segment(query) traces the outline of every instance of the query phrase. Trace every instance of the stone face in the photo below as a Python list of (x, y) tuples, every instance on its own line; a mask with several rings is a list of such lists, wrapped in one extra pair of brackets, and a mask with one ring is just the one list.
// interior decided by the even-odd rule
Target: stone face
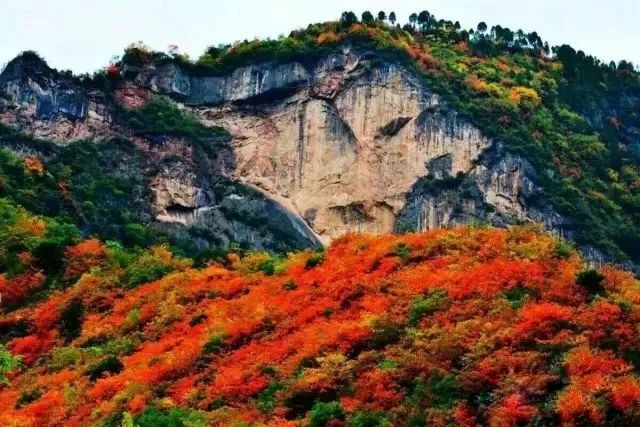
[[(384, 233), (392, 231), (398, 214), (405, 204), (406, 195), (417, 180), (429, 173), (427, 165), (432, 159), (447, 155), (450, 160), (450, 173), (469, 172), (481, 151), (492, 144), (478, 130), (443, 107), (438, 96), (430, 92), (415, 75), (394, 64), (373, 65), (369, 60), (356, 59), (351, 52), (325, 59), (315, 66), (310, 84), (301, 83), (297, 92), (280, 101), (254, 105), (251, 109), (229, 103), (195, 110), (205, 122), (221, 124), (232, 133), (236, 164), (232, 177), (259, 187), (271, 195), (287, 198), (324, 242), (349, 231)], [(390, 123), (391, 130), (381, 133), (380, 128)], [(248, 94), (249, 88), (241, 88), (238, 93)], [(241, 79), (232, 85), (241, 85), (248, 80)]]
[[(182, 142), (161, 136), (155, 141), (142, 139), (135, 144), (148, 148), (150, 157), (161, 163), (149, 183), (153, 196), (153, 214), (156, 220), (182, 234), (183, 226), (209, 229), (223, 245), (239, 239), (260, 248), (268, 248), (270, 239), (282, 238), (297, 247), (312, 246), (319, 240), (325, 243), (348, 231), (383, 233), (412, 229), (421, 230), (477, 221), (502, 225), (537, 220), (570, 237), (572, 224), (549, 209), (532, 203), (539, 191), (534, 170), (523, 158), (506, 154), (499, 143), (484, 136), (473, 124), (460, 117), (412, 71), (396, 63), (379, 61), (374, 54), (345, 47), (340, 51), (316, 60), (278, 64), (269, 63), (243, 66), (224, 76), (198, 76), (174, 63), (123, 66), (124, 82), (115, 93), (117, 101), (130, 108), (141, 107), (153, 93), (171, 96), (206, 125), (225, 127), (233, 138), (215, 161), (194, 162), (193, 151)], [(124, 130), (111, 121), (112, 106), (95, 93), (83, 91), (38, 62), (8, 66), (0, 78), (0, 92), (5, 96), (0, 107), (0, 119), (36, 136), (47, 137), (61, 143), (80, 138), (109, 136)], [(245, 190), (218, 192), (214, 186), (223, 179)]]
[(110, 108), (105, 104), (103, 95), (95, 92), (90, 92), (79, 86), (75, 80), (68, 76), (62, 75), (51, 69), (39, 58), (30, 53), (12, 60), (0, 75), (0, 95), (4, 97), (5, 108), (0, 108), (0, 121), (36, 137), (50, 139), (55, 142), (62, 143), (93, 137), (103, 137), (112, 134)]
[(429, 166), (437, 164), (437, 172), (423, 178), (416, 183), (407, 197), (407, 203), (400, 214), (396, 226), (397, 231), (410, 230), (420, 231), (449, 227), (459, 224), (474, 222), (481, 222), (499, 226), (532, 221), (545, 224), (548, 229), (571, 239), (573, 233), (570, 221), (558, 214), (550, 206), (540, 206), (532, 202), (543, 190), (535, 184), (536, 173), (526, 159), (506, 153), (502, 149), (501, 144), (497, 143), (489, 149), (468, 173), (454, 177), (448, 172), (448, 157), (442, 157), (434, 160)]

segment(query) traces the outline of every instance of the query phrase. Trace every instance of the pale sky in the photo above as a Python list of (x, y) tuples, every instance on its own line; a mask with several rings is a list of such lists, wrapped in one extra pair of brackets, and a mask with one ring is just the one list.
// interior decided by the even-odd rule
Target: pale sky
[(0, 68), (23, 50), (35, 50), (55, 68), (72, 70), (77, 73), (91, 72), (105, 66), (113, 55), (119, 55), (130, 42), (141, 40), (157, 50), (166, 50), (168, 45), (174, 44), (193, 57), (198, 57), (207, 46), (253, 38), (275, 37), (311, 23), (337, 19), (345, 8), (360, 15), (363, 10), (394, 12), (403, 24), (410, 13), (427, 9), (438, 18), (457, 20), (467, 29), (476, 26), (479, 21), (485, 21), (490, 26), (497, 24), (514, 29), (522, 28), (525, 32), (536, 31), (552, 45), (566, 43), (606, 61), (626, 59), (640, 65), (640, 0), (538, 0), (534, 1), (512, 0), (354, 0), (182, 0), (0, 0), (0, 31), (2, 35), (0, 46)]

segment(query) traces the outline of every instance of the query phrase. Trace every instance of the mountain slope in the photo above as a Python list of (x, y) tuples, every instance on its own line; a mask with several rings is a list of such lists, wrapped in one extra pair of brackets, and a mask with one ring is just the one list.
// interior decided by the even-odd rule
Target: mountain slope
[[(216, 263), (198, 271), (160, 247), (132, 257), (119, 247), (90, 240), (66, 249), (64, 277), (76, 284), (41, 301), (2, 317), (0, 327), (8, 349), (22, 356), (23, 367), (8, 370), (11, 385), (0, 389), (0, 419), (4, 425), (96, 425), (124, 425), (133, 418), (137, 425), (344, 425), (452, 425), (551, 425), (585, 421), (622, 425), (637, 424), (640, 405), (640, 385), (634, 375), (640, 341), (637, 330), (640, 302), (639, 285), (632, 275), (607, 267), (600, 270), (584, 270), (580, 258), (567, 244), (531, 229), (458, 228), (401, 236), (348, 235), (335, 241), (324, 255), (304, 251), (279, 260), (263, 254), (230, 255), (226, 268)], [(165, 276), (149, 283), (153, 271)]]
[(277, 40), (254, 41), (208, 49), (197, 62), (131, 45), (119, 62), (90, 77), (53, 70), (33, 51), (21, 54), (0, 73), (0, 425), (200, 426), (205, 425), (356, 426), (425, 425), (635, 425), (640, 423), (639, 284), (633, 274), (601, 262), (611, 260), (637, 268), (639, 254), (639, 78), (630, 63), (605, 64), (563, 45), (551, 51), (535, 33), (526, 34), (499, 27), (469, 31), (424, 12), (403, 27), (346, 13), (340, 21), (312, 25)]
[[(478, 220), (498, 225), (534, 220), (578, 242), (591, 257), (636, 262), (638, 254), (638, 75), (626, 64), (603, 65), (566, 46), (558, 48), (556, 58), (548, 58), (538, 36), (519, 34), (500, 27), (470, 34), (445, 21), (431, 21), (399, 29), (380, 22), (315, 24), (277, 41), (254, 41), (209, 50), (195, 63), (132, 46), (108, 74), (73, 84), (49, 70), (34, 72), (19, 59), (4, 70), (0, 83), (9, 104), (1, 118), (16, 129), (61, 143), (79, 138), (124, 136), (151, 154), (153, 164), (162, 157), (163, 169), (146, 173), (152, 196), (140, 222), (200, 229), (202, 235), (225, 220), (210, 210), (218, 204), (209, 183), (220, 178), (247, 184), (291, 214), (293, 225), (286, 230), (298, 247), (313, 244), (316, 237), (325, 242), (347, 230), (383, 232), (427, 229)], [(195, 154), (195, 166), (182, 128), (165, 128), (154, 114), (175, 115), (175, 110), (151, 110), (151, 119), (144, 123), (134, 114), (146, 102), (163, 103), (154, 94), (164, 94), (185, 105), (183, 111), (210, 129), (222, 126), (231, 134), (227, 142), (212, 146), (204, 137), (199, 145), (214, 153), (211, 162), (198, 166), (202, 149)], [(284, 247), (239, 227), (226, 238), (215, 232), (212, 247), (225, 248), (232, 240), (269, 247)], [(272, 221), (260, 233), (275, 226)]]

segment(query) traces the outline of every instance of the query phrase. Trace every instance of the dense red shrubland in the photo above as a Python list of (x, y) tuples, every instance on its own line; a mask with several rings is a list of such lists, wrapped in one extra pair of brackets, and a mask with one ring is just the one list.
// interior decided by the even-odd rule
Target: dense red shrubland
[[(298, 425), (313, 421), (318, 402), (335, 402), (342, 412), (330, 425), (361, 425), (366, 416), (395, 425), (508, 425), (542, 423), (635, 422), (640, 408), (640, 384), (636, 377), (640, 291), (634, 276), (607, 266), (585, 275), (583, 260), (555, 239), (530, 228), (498, 229), (468, 227), (399, 236), (347, 235), (335, 241), (320, 261), (316, 253), (304, 252), (276, 260), (275, 274), (266, 276), (259, 267), (271, 259), (264, 254), (232, 255), (227, 267), (215, 263), (200, 270), (174, 259), (166, 249), (156, 248), (153, 256), (173, 266), (164, 277), (132, 288), (115, 279), (123, 274), (115, 262), (113, 250), (92, 239), (67, 248), (64, 278), (78, 280), (71, 287), (51, 294), (45, 300), (6, 314), (0, 323), (4, 332), (26, 321), (26, 331), (13, 338), (7, 333), (6, 348), (22, 357), (23, 367), (10, 374), (11, 384), (0, 388), (0, 423), (7, 425), (80, 425), (118, 421), (125, 413), (137, 417), (150, 406), (165, 412), (177, 407), (188, 408), (209, 424), (265, 423), (271, 425)], [(68, 333), (72, 307), (79, 307), (78, 329)]]

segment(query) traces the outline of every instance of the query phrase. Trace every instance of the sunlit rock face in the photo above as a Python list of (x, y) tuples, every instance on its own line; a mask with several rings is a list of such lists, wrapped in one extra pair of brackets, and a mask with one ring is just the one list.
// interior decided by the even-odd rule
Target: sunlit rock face
[[(485, 222), (502, 225), (533, 220), (544, 222), (552, 229), (570, 235), (570, 225), (550, 208), (531, 205), (539, 190), (534, 171), (525, 159), (504, 153), (499, 142), (491, 140), (444, 102), (415, 72), (397, 61), (385, 61), (377, 54), (344, 46), (340, 52), (286, 63), (267, 63), (243, 66), (220, 76), (202, 76), (173, 63), (123, 64), (123, 80), (115, 92), (115, 101), (125, 108), (140, 108), (154, 93), (168, 96), (208, 126), (223, 126), (232, 136), (223, 148), (217, 148), (215, 159), (195, 159), (193, 149), (178, 137), (162, 136), (152, 139), (136, 136), (114, 118), (117, 110), (114, 103), (98, 91), (91, 91), (49, 68), (36, 57), (10, 64), (0, 78), (0, 120), (26, 132), (62, 144), (85, 138), (102, 138), (118, 135), (130, 138), (149, 155), (149, 184), (153, 217), (158, 222), (173, 227), (203, 227), (212, 231), (225, 246), (235, 239), (244, 239), (259, 247), (270, 247), (274, 227), (285, 227), (274, 234), (283, 234), (298, 247), (311, 246), (351, 231), (374, 233), (440, 228), (468, 222)], [(220, 177), (251, 191), (251, 196), (230, 190), (214, 191)]]
[[(492, 144), (476, 128), (453, 112), (411, 72), (394, 63), (375, 63), (365, 54), (346, 51), (342, 54), (325, 57), (311, 66), (295, 63), (280, 65), (271, 69), (264, 65), (242, 68), (227, 76), (202, 82), (200, 76), (191, 79), (185, 99), (204, 122), (224, 126), (232, 134), (235, 165), (231, 175), (236, 179), (260, 188), (270, 195), (286, 199), (324, 242), (348, 231), (383, 233), (393, 231), (398, 214), (405, 205), (407, 194), (418, 179), (429, 174), (429, 161), (448, 155), (448, 174), (468, 173), (482, 151)], [(173, 84), (167, 81), (161, 91), (169, 93)]]

